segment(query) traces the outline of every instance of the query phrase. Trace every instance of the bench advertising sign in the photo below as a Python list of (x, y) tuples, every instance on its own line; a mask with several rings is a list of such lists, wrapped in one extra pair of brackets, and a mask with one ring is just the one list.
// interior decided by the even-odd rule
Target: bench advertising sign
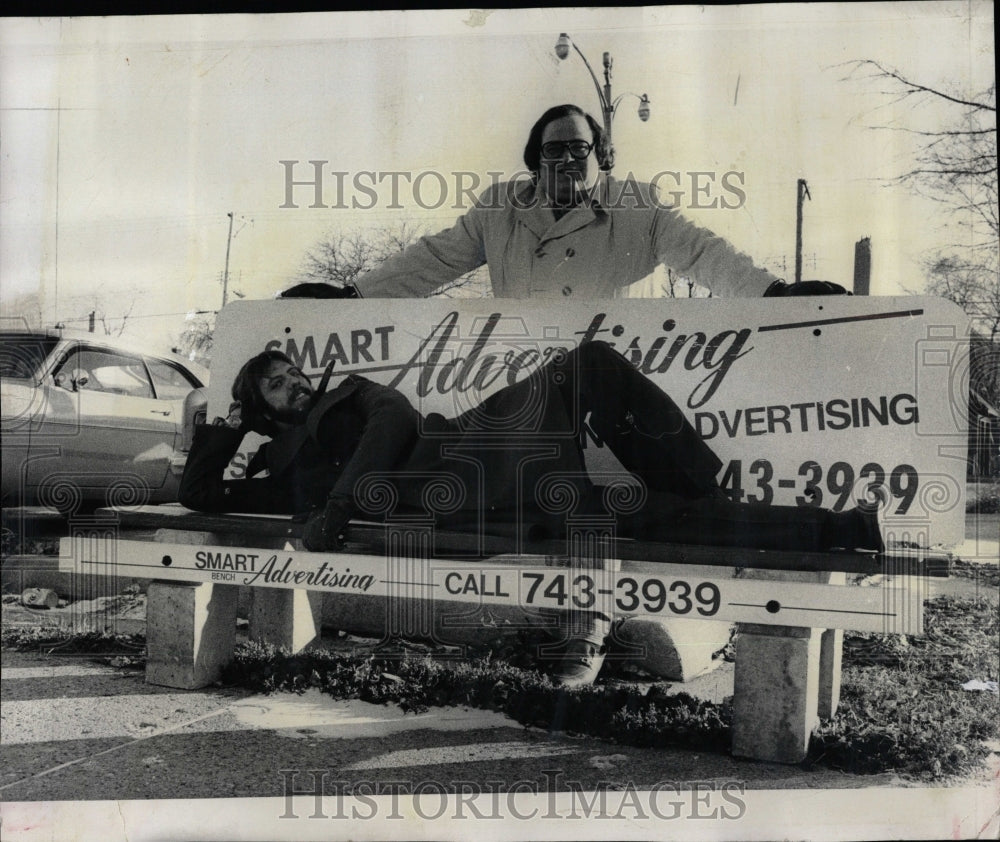
[[(332, 361), (331, 389), (343, 375), (354, 373), (401, 390), (420, 412), (457, 416), (507, 384), (522, 379), (562, 350), (596, 339), (607, 342), (671, 396), (723, 463), (717, 479), (733, 500), (842, 509), (852, 507), (870, 483), (881, 484), (892, 494), (886, 518), (892, 537), (930, 547), (960, 543), (964, 534), (968, 370), (967, 317), (954, 304), (932, 297), (823, 297), (791, 299), (700, 300), (642, 299), (564, 303), (486, 299), (284, 300), (230, 303), (220, 314), (216, 330), (208, 417), (227, 415), (231, 384), (242, 363), (265, 348), (287, 353), (317, 383)], [(592, 430), (581, 433), (589, 471), (622, 470)], [(259, 440), (250, 436), (230, 466), (230, 476), (240, 477)]]

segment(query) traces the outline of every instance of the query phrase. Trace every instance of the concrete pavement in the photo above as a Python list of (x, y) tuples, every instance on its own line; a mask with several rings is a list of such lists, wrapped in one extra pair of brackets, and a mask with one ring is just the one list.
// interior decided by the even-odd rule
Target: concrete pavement
[[(526, 728), (498, 713), (464, 708), (433, 709), (420, 715), (358, 701), (336, 701), (320, 693), (257, 695), (223, 686), (185, 693), (145, 684), (142, 670), (112, 667), (91, 656), (6, 652), (2, 657), (2, 729), (0, 733), (0, 811), (3, 840), (136, 840), (213, 839), (468, 838), (483, 829), (493, 838), (720, 838), (945, 838), (996, 838), (1000, 777), (945, 789), (909, 786), (890, 775), (866, 776), (741, 760), (718, 754), (634, 747)], [(724, 690), (724, 669), (712, 678)]]

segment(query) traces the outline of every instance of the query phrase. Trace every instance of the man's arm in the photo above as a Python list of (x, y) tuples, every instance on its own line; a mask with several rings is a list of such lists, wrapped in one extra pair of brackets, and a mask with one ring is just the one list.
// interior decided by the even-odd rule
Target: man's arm
[(187, 459), (179, 490), (179, 502), (187, 508), (210, 512), (280, 513), (288, 511), (286, 496), (277, 494), (269, 478), (230, 480), (224, 480), (224, 473), (244, 437), (244, 431), (223, 425), (202, 424), (196, 427), (192, 447)]
[(737, 250), (726, 240), (707, 229), (699, 227), (655, 197), (650, 197), (650, 204), (656, 208), (650, 236), (654, 253), (657, 259), (683, 276), (688, 277), (724, 297), (781, 297), (838, 294), (846, 294), (848, 290), (837, 284), (824, 281), (808, 281), (790, 284), (755, 264), (749, 256)]
[[(341, 546), (341, 533), (357, 509), (360, 495), (359, 482), (368, 474), (389, 472), (400, 468), (411, 450), (419, 432), (419, 414), (401, 393), (391, 388), (358, 377), (358, 389), (350, 396), (352, 414), (361, 431), (352, 453), (332, 488), (323, 510), (314, 512), (307, 521), (303, 533), (303, 541), (306, 548), (313, 551), (333, 550)], [(333, 447), (337, 436), (343, 434), (342, 416), (332, 412), (318, 414), (310, 419), (310, 427), (319, 442)]]
[[(404, 395), (396, 389), (361, 378), (356, 378), (358, 387), (349, 399), (351, 412), (360, 434), (354, 447), (331, 491), (331, 497), (353, 500), (358, 483), (366, 474), (395, 470), (411, 451), (419, 430), (419, 414)], [(324, 413), (310, 419), (310, 426), (321, 445), (337, 446), (332, 439), (339, 433), (336, 413)]]
[(476, 205), (456, 221), (455, 225), (436, 234), (424, 236), (401, 252), (360, 277), (355, 284), (360, 296), (366, 298), (393, 297), (423, 297), (442, 285), (485, 264), (486, 258), (484, 239), (484, 213), (496, 212), (496, 193), (492, 189), (482, 195)]
[(723, 297), (760, 297), (779, 279), (767, 270), (756, 266), (749, 256), (737, 250), (726, 240), (707, 229), (697, 226), (674, 209), (656, 207), (651, 234), (652, 246), (656, 258), (682, 276), (688, 277)]

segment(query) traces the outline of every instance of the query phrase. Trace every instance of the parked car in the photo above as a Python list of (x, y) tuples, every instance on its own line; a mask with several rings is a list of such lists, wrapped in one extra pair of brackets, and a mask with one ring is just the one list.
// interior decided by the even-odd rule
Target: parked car
[(204, 391), (209, 375), (203, 367), (172, 354), (151, 352), (115, 338), (61, 329), (25, 330), (0, 330), (0, 446), (2, 450), (2, 497), (4, 506), (47, 505), (68, 513), (97, 505), (134, 505), (175, 501), (195, 416), (204, 410)]

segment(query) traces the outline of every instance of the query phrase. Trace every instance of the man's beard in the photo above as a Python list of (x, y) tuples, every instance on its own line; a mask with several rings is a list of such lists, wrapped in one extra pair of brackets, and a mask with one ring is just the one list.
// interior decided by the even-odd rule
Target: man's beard
[(294, 425), (299, 425), (304, 424), (315, 402), (315, 393), (309, 393), (309, 401), (300, 408), (277, 409), (273, 407), (269, 407), (267, 414), (272, 420), (283, 423)]

